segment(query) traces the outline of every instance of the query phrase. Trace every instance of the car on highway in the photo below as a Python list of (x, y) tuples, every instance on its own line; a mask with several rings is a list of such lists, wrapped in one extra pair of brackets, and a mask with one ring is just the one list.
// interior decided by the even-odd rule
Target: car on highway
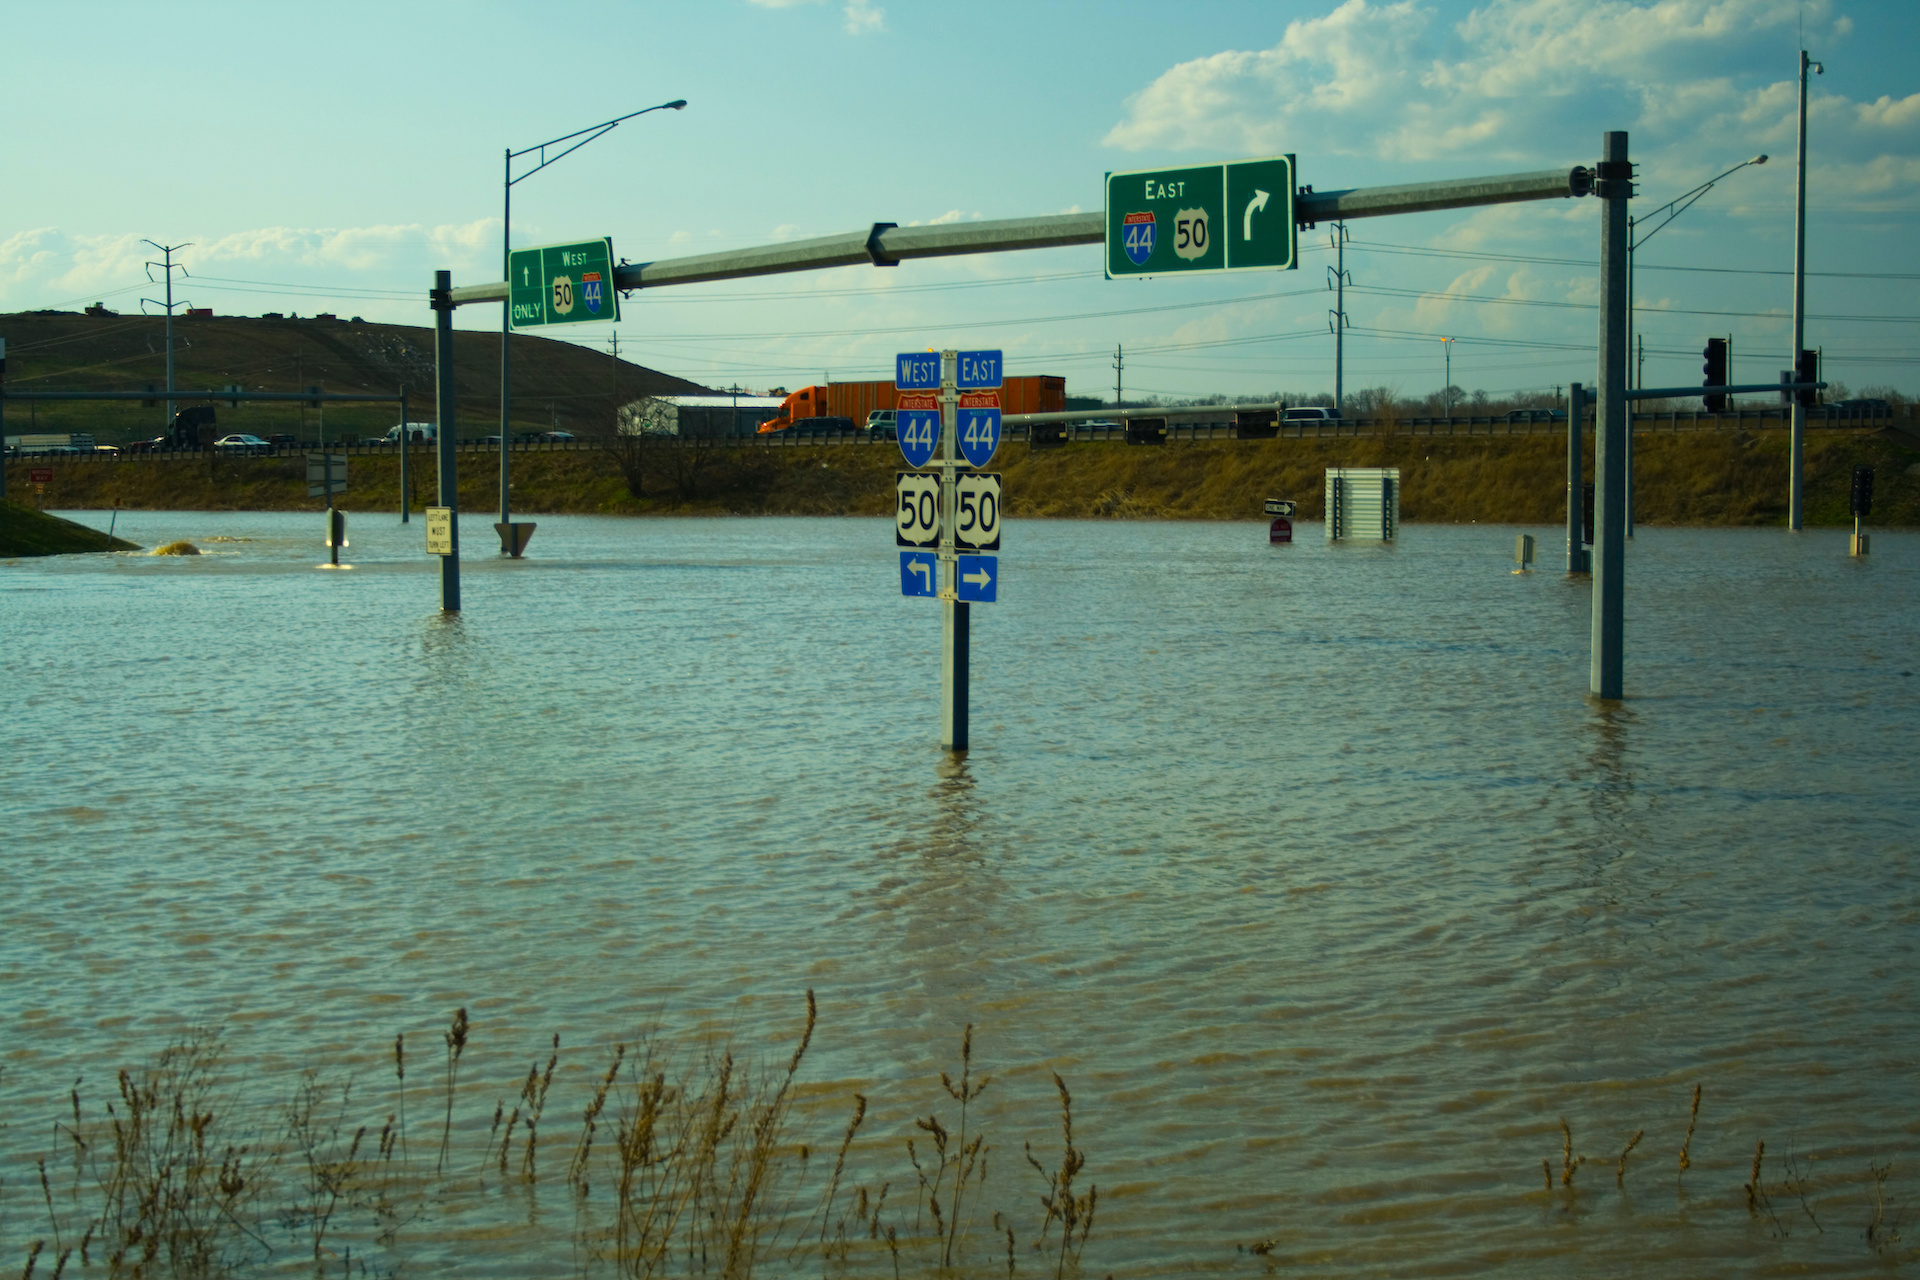
[(270, 454), (274, 448), (265, 440), (252, 434), (233, 434), (217, 438), (214, 446), (217, 451), (229, 453), (254, 454)]
[(1503, 419), (1508, 422), (1541, 422), (1564, 421), (1566, 416), (1564, 411), (1548, 409), (1517, 409), (1506, 412)]
[(1331, 409), (1323, 406), (1299, 406), (1286, 409), (1283, 416), (1283, 421), (1303, 422), (1308, 421), (1329, 421), (1336, 420), (1338, 415)]
[(889, 440), (897, 440), (897, 410), (877, 409), (869, 412), (865, 426), (869, 438)]
[(548, 430), (533, 434), (533, 439), (538, 442), (551, 443), (573, 443), (577, 438), (574, 433), (562, 430)]

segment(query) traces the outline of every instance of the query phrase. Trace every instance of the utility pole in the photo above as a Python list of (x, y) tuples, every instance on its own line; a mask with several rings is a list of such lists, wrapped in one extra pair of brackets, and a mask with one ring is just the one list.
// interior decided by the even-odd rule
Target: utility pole
[(1446, 408), (1446, 416), (1450, 419), (1452, 415), (1453, 402), (1452, 397), (1452, 385), (1450, 368), (1451, 346), (1453, 339), (1449, 337), (1442, 337), (1446, 360), (1445, 388), (1443, 392)]
[(613, 434), (617, 436), (619, 432), (619, 413), (618, 384), (619, 368), (617, 328), (612, 333), (611, 341), (612, 373), (611, 391), (612, 413), (611, 421)]
[(1113, 362), (1116, 377), (1116, 410), (1122, 410), (1124, 406), (1122, 391), (1123, 382), (1122, 373), (1124, 362), (1123, 349), (1121, 345), (1116, 344), (1116, 355)]
[(1344, 287), (1349, 281), (1349, 274), (1344, 267), (1344, 246), (1348, 239), (1346, 222), (1334, 222), (1334, 245), (1337, 255), (1337, 266), (1332, 269), (1332, 286), (1336, 292), (1336, 309), (1330, 320), (1336, 339), (1335, 417), (1343, 417), (1343, 395), (1344, 331), (1348, 323), (1344, 308)]
[(166, 418), (170, 429), (177, 410), (173, 396), (176, 388), (172, 322), (175, 305), (172, 292), (173, 277), (172, 273), (177, 267), (184, 277), (188, 274), (184, 266), (172, 263), (171, 254), (189, 246), (192, 242), (171, 246), (165, 246), (146, 238), (143, 242), (151, 244), (163, 253), (162, 263), (147, 262), (148, 276), (151, 282), (151, 267), (162, 266), (165, 275), (166, 297), (164, 304), (148, 299), (142, 299), (143, 304), (164, 305), (166, 318), (165, 325), (166, 388), (167, 396), (165, 403)]
[[(1798, 141), (1796, 181), (1795, 251), (1794, 260), (1792, 342), (1788, 365), (1797, 380), (1804, 340), (1804, 289), (1806, 202), (1806, 131), (1809, 73), (1810, 66), (1818, 74), (1824, 74), (1823, 64), (1811, 61), (1804, 48), (1799, 55)], [(1806, 424), (1805, 408), (1797, 392), (1791, 399), (1789, 529), (1798, 532), (1803, 526), (1803, 459)]]
[(1595, 193), (1602, 205), (1600, 258), (1599, 381), (1595, 428), (1595, 509), (1594, 544), (1591, 558), (1592, 588), (1590, 694), (1610, 701), (1623, 697), (1624, 518), (1626, 501), (1627, 369), (1628, 202), (1633, 191), (1628, 134), (1622, 130), (1603, 133), (1603, 157), (1596, 169)]

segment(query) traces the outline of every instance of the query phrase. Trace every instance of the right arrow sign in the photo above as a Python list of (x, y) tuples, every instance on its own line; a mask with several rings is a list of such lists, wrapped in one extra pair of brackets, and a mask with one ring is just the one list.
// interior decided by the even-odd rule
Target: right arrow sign
[(1296, 267), (1297, 228), (1294, 213), (1295, 178), (1293, 156), (1230, 162), (1225, 166), (1227, 210), (1237, 224), (1226, 246), (1226, 266), (1228, 270), (1256, 268), (1289, 269)]
[(997, 556), (974, 556), (962, 555), (957, 557), (956, 594), (958, 600), (970, 603), (994, 603), (997, 597)]

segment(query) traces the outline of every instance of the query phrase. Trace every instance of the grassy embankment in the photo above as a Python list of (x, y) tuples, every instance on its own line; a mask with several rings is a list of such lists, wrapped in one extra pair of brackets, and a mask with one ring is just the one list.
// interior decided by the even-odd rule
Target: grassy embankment
[(104, 532), (9, 501), (0, 500), (0, 557), (38, 556), (86, 552), (138, 550), (136, 544), (117, 538), (110, 538)]
[[(1181, 442), (1158, 448), (1094, 442), (1034, 453), (1021, 443), (1006, 446), (994, 465), (1005, 474), (1010, 518), (1258, 519), (1263, 497), (1294, 498), (1301, 519), (1321, 519), (1324, 469), (1331, 466), (1398, 466), (1402, 474), (1402, 518), (1414, 522), (1554, 524), (1564, 518), (1564, 445), (1553, 437), (1401, 437), (1363, 439)], [(524, 454), (514, 459), (515, 509), (528, 513), (829, 515), (883, 515), (891, 509), (894, 472), (903, 465), (892, 445), (859, 445), (769, 449), (719, 449), (689, 497), (663, 466), (645, 480), (646, 498), (634, 498), (609, 458), (591, 451)], [(1636, 520), (1645, 524), (1746, 526), (1782, 523), (1786, 516), (1787, 438), (1782, 430), (1756, 433), (1643, 434), (1636, 441)], [(52, 507), (216, 510), (315, 510), (322, 504), (305, 496), (305, 461), (297, 458), (54, 463), (44, 503)], [(1807, 519), (1814, 525), (1845, 525), (1852, 467), (1861, 461), (1876, 466), (1874, 526), (1920, 526), (1920, 452), (1886, 435), (1816, 433), (1807, 445)], [(349, 489), (338, 504), (350, 511), (398, 510), (398, 458), (353, 456)], [(462, 509), (485, 511), (497, 501), (497, 455), (473, 454), (460, 457)], [(434, 494), (433, 455), (421, 450), (412, 469), (416, 509)], [(8, 485), (25, 482), (24, 467), (14, 465)]]

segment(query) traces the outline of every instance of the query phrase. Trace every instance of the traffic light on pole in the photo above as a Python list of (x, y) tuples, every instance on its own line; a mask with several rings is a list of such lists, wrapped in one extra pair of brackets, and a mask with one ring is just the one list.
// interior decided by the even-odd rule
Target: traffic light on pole
[[(1801, 350), (1795, 366), (1796, 381), (1803, 384), (1811, 384), (1819, 381), (1819, 351), (1815, 350)], [(1813, 407), (1817, 402), (1817, 391), (1809, 386), (1796, 393), (1799, 404), (1804, 407)]]
[(1870, 516), (1873, 492), (1874, 469), (1871, 465), (1861, 464), (1854, 467), (1850, 500), (1850, 514), (1858, 519), (1865, 519)]
[[(1703, 387), (1711, 388), (1727, 386), (1728, 345), (1725, 338), (1709, 338), (1703, 353)], [(1727, 400), (1725, 394), (1703, 393), (1704, 406), (1708, 412), (1719, 413), (1725, 411)]]

